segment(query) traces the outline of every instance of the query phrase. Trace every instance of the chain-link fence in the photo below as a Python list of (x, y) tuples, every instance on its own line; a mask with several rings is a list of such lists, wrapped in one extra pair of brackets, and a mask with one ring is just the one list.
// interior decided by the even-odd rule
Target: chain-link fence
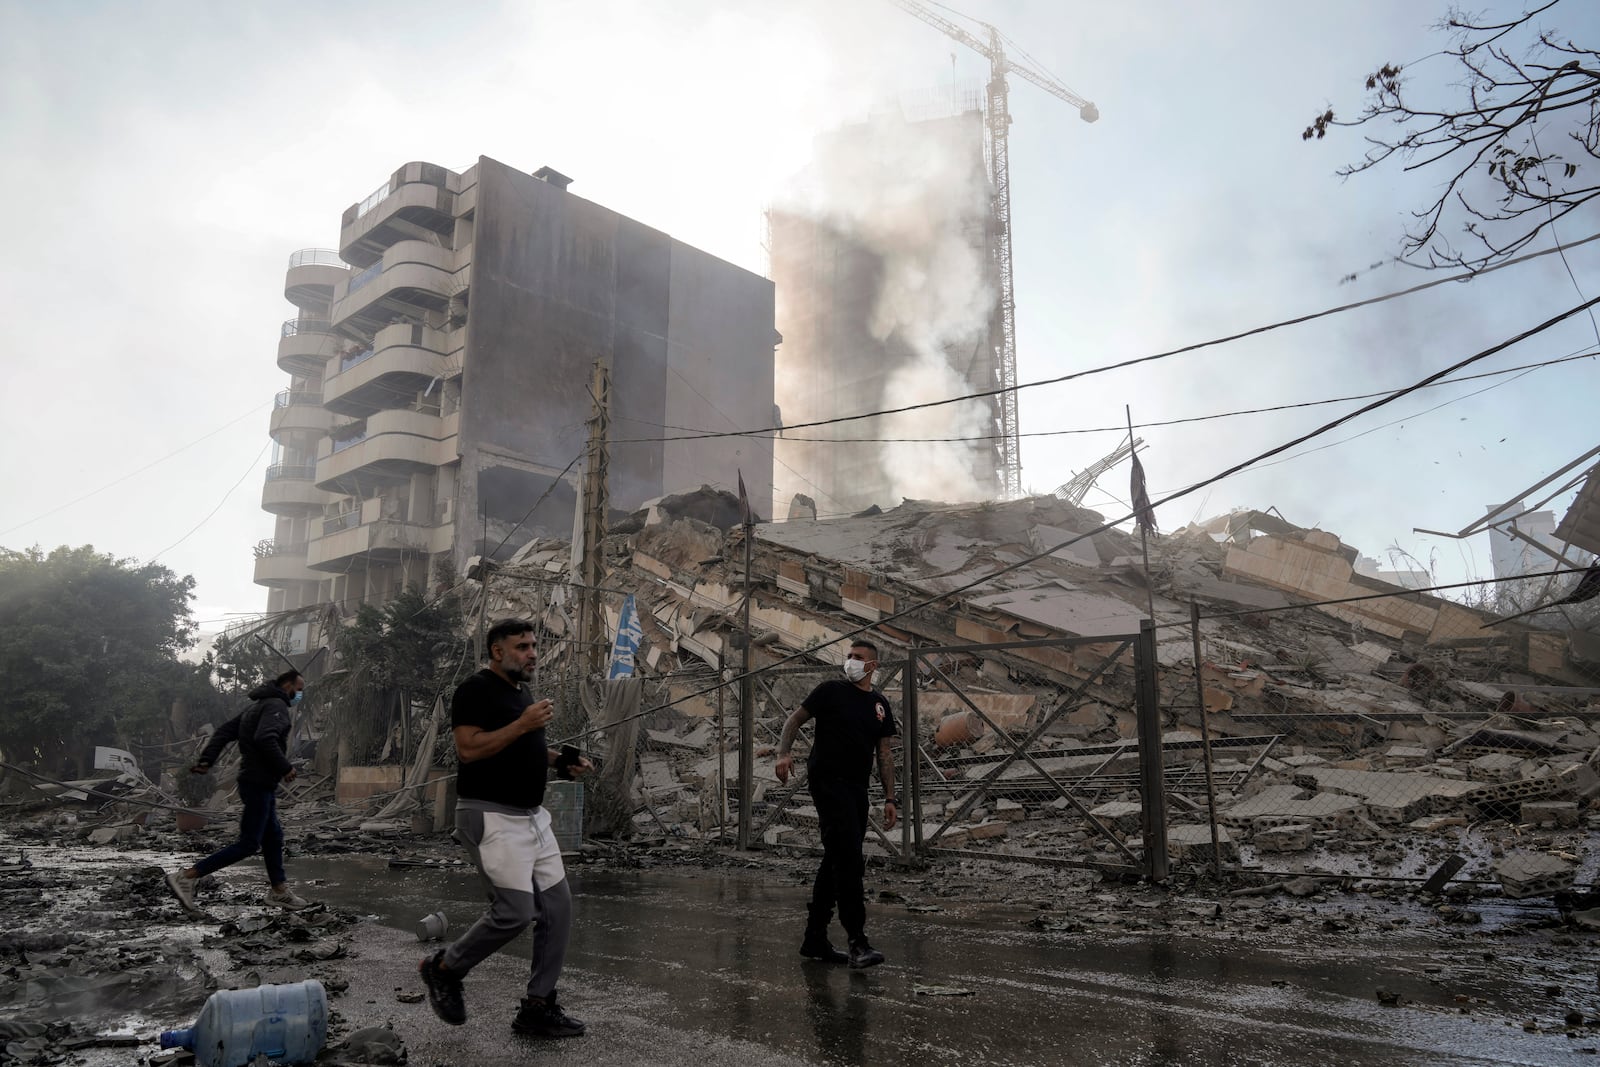
[[(1161, 869), (1165, 849), (1159, 837), (1148, 841), (1151, 826), (1160, 831), (1162, 789), (1149, 787), (1161, 773), (1160, 760), (1144, 757), (1159, 750), (1154, 703), (1154, 662), (1137, 635), (1112, 637), (1056, 639), (913, 650), (914, 685), (906, 692), (908, 735), (917, 737), (906, 758), (912, 801), (907, 832), (913, 849), (923, 855), (963, 854), (1135, 871)], [(998, 676), (1028, 680), (1023, 692), (1001, 691), (984, 680)], [(1047, 681), (1064, 673), (1079, 680), (1070, 686)]]
[[(786, 785), (778, 782), (772, 766), (786, 717), (821, 683), (841, 677), (835, 665), (807, 664), (769, 668), (754, 678), (754, 750), (757, 756), (752, 776), (751, 841), (766, 846), (785, 846), (812, 849), (821, 849), (818, 814), (809, 794), (807, 760), (815, 727), (805, 726), (797, 735), (793, 748), (794, 772)], [(881, 820), (883, 789), (874, 773), (870, 788), (869, 822), (864, 850), (867, 855), (898, 856), (902, 850), (901, 835), (884, 830)], [(885, 693), (893, 707), (905, 665), (901, 662), (880, 662), (872, 686)], [(897, 754), (896, 765), (904, 762)]]
[[(1510, 896), (1540, 895), (1596, 880), (1596, 858), (1586, 853), (1590, 803), (1600, 792), (1595, 763), (1600, 753), (1600, 653), (1592, 605), (1580, 603), (1506, 621), (1504, 612), (1561, 599), (1577, 578), (1469, 585), (1447, 599), (1434, 593), (1393, 591), (1378, 580), (1322, 602), (1245, 609), (1195, 606), (1192, 626), (1199, 677), (1168, 678), (1169, 712), (1178, 730), (1211, 733), (1211, 774), (1176, 787), (1189, 795), (1187, 823), (1218, 828), (1224, 864), (1270, 871), (1427, 881), (1436, 892), (1454, 878), (1496, 883)], [(1174, 860), (1184, 861), (1184, 845), (1174, 839)]]

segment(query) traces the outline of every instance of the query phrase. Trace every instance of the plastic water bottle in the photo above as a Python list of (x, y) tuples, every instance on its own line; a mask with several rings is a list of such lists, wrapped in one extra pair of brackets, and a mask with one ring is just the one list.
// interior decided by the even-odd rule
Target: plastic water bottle
[(208, 999), (193, 1027), (162, 1032), (159, 1043), (163, 1049), (178, 1047), (194, 1051), (198, 1067), (248, 1067), (260, 1054), (282, 1064), (311, 1064), (325, 1042), (328, 1014), (325, 989), (316, 979), (296, 983), (216, 992)]

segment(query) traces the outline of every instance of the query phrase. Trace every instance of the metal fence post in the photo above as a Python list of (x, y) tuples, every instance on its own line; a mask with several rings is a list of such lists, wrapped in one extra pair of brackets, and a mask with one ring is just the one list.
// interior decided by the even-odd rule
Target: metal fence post
[(1208, 711), (1206, 706), (1200, 626), (1201, 614), (1197, 600), (1191, 599), (1191, 623), (1197, 706), (1197, 713), (1201, 728), (1202, 747), (1208, 803), (1207, 807), (1213, 855), (1213, 872), (1219, 879), (1222, 874), (1222, 857), (1217, 820), (1216, 797), (1211, 748)]
[(920, 858), (921, 846), (921, 785), (920, 734), (916, 684), (918, 659), (914, 649), (908, 649), (906, 663), (902, 679), (902, 714), (904, 729), (901, 749), (904, 756), (904, 777), (901, 784), (903, 804), (902, 843), (902, 856), (908, 861), (915, 855)]
[(1164, 881), (1169, 873), (1166, 827), (1166, 804), (1163, 769), (1161, 715), (1159, 703), (1155, 626), (1152, 619), (1142, 619), (1135, 650), (1137, 720), (1142, 791), (1142, 822), (1145, 874), (1152, 881)]

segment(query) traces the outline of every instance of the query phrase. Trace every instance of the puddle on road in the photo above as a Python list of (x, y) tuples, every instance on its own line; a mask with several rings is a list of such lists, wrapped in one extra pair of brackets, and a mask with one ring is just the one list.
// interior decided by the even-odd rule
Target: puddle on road
[[(1030, 929), (1026, 908), (973, 907), (950, 913), (912, 913), (893, 903), (868, 908), (874, 941), (890, 955), (890, 965), (866, 973), (800, 963), (794, 954), (807, 890), (792, 880), (724, 873), (618, 872), (580, 867), (570, 870), (579, 912), (568, 968), (588, 986), (633, 999), (659, 1023), (752, 1041), (840, 1066), (890, 1061), (999, 1065), (1049, 1062), (1229, 1065), (1342, 1062), (1350, 1064), (1566, 1062), (1600, 1041), (1594, 1030), (1578, 1039), (1521, 1033), (1522, 1019), (1558, 1027), (1568, 1005), (1595, 1012), (1595, 947), (1588, 941), (1505, 941), (1469, 931), (1458, 935), (1371, 926), (1372, 934), (1319, 935), (1312, 919), (1304, 936), (1287, 947), (1261, 947), (1236, 936), (1193, 937), (1163, 933), (1069, 934)], [(297, 859), (290, 866), (296, 880), (315, 880), (311, 893), (409, 932), (430, 912), (445, 911), (453, 938), (481, 913), (484, 900), (472, 869), (390, 868), (384, 858), (341, 856)], [(1436, 917), (1424, 907), (1383, 902), (1374, 915), (1407, 915), (1418, 927)], [(916, 985), (968, 988), (972, 997), (917, 996)], [(1381, 988), (1400, 995), (1409, 1007), (1383, 1007), (1375, 994)], [(1519, 905), (1507, 914), (1540, 911)], [(511, 950), (527, 955), (523, 938)]]
[[(1548, 916), (1546, 906), (1479, 901), (1485, 924), (1441, 932), (1431, 911), (1413, 904), (1328, 892), (1322, 901), (1250, 898), (1223, 907), (1256, 910), (1276, 943), (1252, 941), (1248, 928), (1192, 936), (1161, 931), (1056, 932), (1029, 927), (1033, 909), (948, 903), (947, 912), (912, 912), (902, 903), (873, 903), (869, 929), (891, 962), (867, 973), (800, 963), (794, 952), (808, 889), (791, 876), (682, 870), (614, 871), (577, 865), (571, 871), (579, 913), (568, 967), (575, 988), (665, 1026), (714, 1039), (742, 1039), (812, 1061), (847, 1067), (883, 1062), (1001, 1066), (1054, 1062), (1262, 1067), (1269, 1064), (1595, 1063), (1582, 1049), (1600, 1044), (1600, 1034), (1522, 1034), (1522, 1019), (1556, 1027), (1567, 1006), (1596, 1011), (1594, 941), (1557, 933), (1506, 938), (1483, 936), (1489, 927)], [(421, 917), (442, 909), (455, 936), (477, 918), (484, 905), (477, 877), (470, 867), (390, 867), (387, 857), (340, 854), (289, 857), (290, 876), (305, 895), (413, 933)], [(81, 876), (146, 863), (152, 879), (173, 857), (89, 849), (23, 848), (40, 869), (71, 867), (78, 885), (52, 890), (108, 937), (129, 919), (124, 905)], [(184, 987), (181, 975), (143, 988), (152, 1001), (129, 1001), (110, 990), (100, 1031), (139, 1034), (186, 1021), (205, 995)], [(1086, 907), (1147, 917), (1203, 915), (1214, 904), (1136, 893), (1095, 898)], [(199, 942), (212, 928), (167, 924), (153, 929), (152, 940), (224, 969)], [(261, 878), (260, 865), (246, 862), (222, 875), (236, 896)], [(102, 991), (66, 983), (49, 995), (66, 1009)], [(918, 985), (969, 990), (970, 996), (918, 996)], [(1380, 1007), (1377, 988), (1399, 993), (1412, 1007)], [(1317, 914), (1337, 917), (1346, 929), (1324, 935)], [(510, 950), (527, 956), (523, 937)]]

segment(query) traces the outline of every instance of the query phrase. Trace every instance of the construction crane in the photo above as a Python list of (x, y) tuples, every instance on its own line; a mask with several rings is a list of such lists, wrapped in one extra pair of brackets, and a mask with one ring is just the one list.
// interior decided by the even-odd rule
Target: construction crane
[(1000, 387), (1002, 493), (1009, 500), (1022, 495), (1019, 422), (1016, 397), (1017, 375), (1008, 162), (1008, 134), (1010, 122), (1007, 75), (1013, 73), (1078, 108), (1081, 119), (1090, 123), (1100, 117), (1096, 106), (1044, 72), (1010, 58), (1003, 47), (1007, 40), (995, 26), (963, 15), (983, 31), (982, 38), (933, 9), (937, 6), (957, 15), (952, 9), (911, 0), (891, 0), (895, 5), (987, 58), (990, 64), (985, 121), (993, 216), (997, 235), (997, 263), (1000, 282), (1001, 336), (997, 345), (996, 358)]

